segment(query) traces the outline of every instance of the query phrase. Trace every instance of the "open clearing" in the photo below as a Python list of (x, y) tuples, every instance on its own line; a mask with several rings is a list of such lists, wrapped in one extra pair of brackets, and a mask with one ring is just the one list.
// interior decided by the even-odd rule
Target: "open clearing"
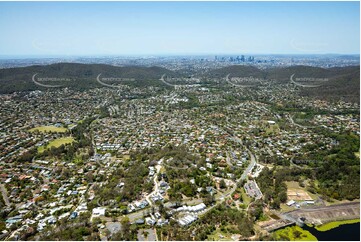
[(42, 126), (34, 128), (33, 128), (29, 130), (29, 132), (33, 132), (37, 131), (42, 132), (48, 132), (59, 133), (63, 133), (67, 131), (67, 129), (62, 127), (50, 126)]
[(38, 147), (38, 152), (41, 153), (45, 150), (48, 149), (52, 148), (50, 147), (55, 147), (55, 148), (59, 147), (64, 144), (69, 144), (75, 141), (73, 137), (62, 137), (64, 138), (59, 138), (51, 141), (46, 147), (42, 146)]
[(298, 201), (303, 200), (301, 201), (308, 200), (313, 200), (313, 199), (309, 194), (309, 193), (305, 191), (305, 188), (300, 187), (298, 183), (299, 182), (286, 182), (287, 186), (287, 194), (288, 200), (293, 200)]
[(299, 189), (288, 189), (287, 192), (287, 196), (289, 200), (303, 200), (301, 201), (309, 200), (313, 200), (308, 194), (308, 193), (303, 190)]

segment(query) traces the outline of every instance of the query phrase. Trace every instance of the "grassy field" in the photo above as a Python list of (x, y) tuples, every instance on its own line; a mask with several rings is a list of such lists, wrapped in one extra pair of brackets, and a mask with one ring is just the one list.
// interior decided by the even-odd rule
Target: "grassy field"
[(281, 203), (280, 206), (281, 211), (283, 212), (287, 212), (295, 210), (296, 208), (292, 206), (289, 206), (283, 203)]
[(74, 142), (74, 138), (72, 137), (62, 137), (64, 138), (60, 138), (53, 140), (47, 145), (45, 147), (43, 146), (38, 147), (38, 152), (41, 153), (45, 150), (48, 149), (50, 149), (52, 147), (59, 147), (64, 144), (68, 144)]
[(243, 201), (243, 203), (247, 205), (248, 206), (251, 201), (251, 199), (245, 192), (243, 188), (241, 188), (241, 193)]
[(294, 181), (288, 181), (286, 182), (285, 182), (287, 186), (287, 188), (292, 189), (299, 189), (300, 187), (298, 182)]
[(42, 132), (48, 132), (59, 133), (63, 133), (67, 131), (67, 129), (62, 127), (48, 126), (42, 126), (34, 128), (33, 128), (29, 130), (29, 132), (33, 132), (37, 131)]
[(348, 224), (359, 223), (360, 221), (360, 219), (355, 219), (353, 220), (347, 220), (335, 221), (328, 223), (316, 226), (315, 227), (318, 231), (322, 231), (322, 232), (330, 230), (344, 224)]
[(275, 231), (274, 234), (277, 240), (281, 240), (300, 241), (317, 241), (317, 238), (307, 231), (298, 226), (293, 226), (289, 227), (286, 227), (286, 228)]

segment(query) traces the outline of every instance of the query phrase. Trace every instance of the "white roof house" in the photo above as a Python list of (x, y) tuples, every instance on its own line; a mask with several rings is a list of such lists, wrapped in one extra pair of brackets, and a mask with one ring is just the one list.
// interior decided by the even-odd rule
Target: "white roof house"
[(291, 200), (286, 203), (288, 204), (286, 205), (291, 206), (295, 204), (295, 201), (293, 200)]
[(92, 211), (92, 215), (95, 216), (104, 216), (105, 214), (106, 208), (100, 207), (96, 208), (95, 207)]

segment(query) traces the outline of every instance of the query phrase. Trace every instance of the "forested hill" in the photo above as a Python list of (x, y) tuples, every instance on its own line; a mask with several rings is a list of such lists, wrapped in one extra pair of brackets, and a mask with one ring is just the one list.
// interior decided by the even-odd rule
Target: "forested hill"
[(229, 74), (236, 77), (247, 77), (262, 78), (268, 80), (275, 80), (271, 83), (285, 83), (290, 82), (290, 78), (294, 73), (294, 79), (300, 78), (319, 79), (325, 79), (329, 80), (321, 84), (321, 86), (312, 88), (300, 88), (300, 93), (302, 96), (306, 96), (329, 100), (336, 100), (341, 99), (345, 101), (358, 102), (360, 101), (360, 66), (337, 67), (333, 68), (323, 68), (307, 66), (296, 66), (277, 68), (272, 68), (264, 70), (260, 70), (252, 66), (241, 66), (230, 66), (210, 71), (206, 74), (210, 77), (224, 77)]
[(295, 74), (296, 77), (323, 78), (329, 78), (333, 79), (337, 77), (351, 76), (355, 75), (360, 72), (360, 66), (337, 67), (331, 68), (324, 68), (308, 66), (298, 66), (282, 67), (272, 68), (261, 70), (256, 67), (252, 66), (236, 65), (210, 70), (206, 75), (209, 77), (217, 77), (222, 78), (229, 74), (232, 76), (247, 77), (251, 76), (256, 78), (273, 79), (280, 81), (289, 81), (291, 76), (291, 75)]
[(332, 100), (336, 100), (341, 99), (345, 101), (357, 102), (358, 104), (360, 101), (360, 67), (358, 66), (356, 67), (333, 68), (329, 69), (329, 82), (322, 86), (318, 88), (309, 88), (301, 90), (301, 95), (315, 97), (321, 99)]
[[(0, 93), (10, 93), (16, 91), (25, 91), (36, 90), (40, 88), (32, 81), (33, 74), (38, 74), (36, 78), (55, 78), (72, 79), (72, 82), (67, 83), (67, 86), (69, 86), (81, 89), (97, 87), (101, 86), (96, 80), (97, 76), (101, 73), (103, 78), (114, 78), (135, 79), (135, 83), (140, 85), (144, 82), (158, 81), (163, 74), (166, 74), (170, 76), (178, 76), (178, 74), (165, 68), (157, 67), (145, 67), (133, 66), (119, 67), (110, 65), (98, 64), (59, 63), (44, 66), (38, 65), (26, 67), (4, 69), (0, 69)], [(58, 82), (54, 82), (54, 84), (59, 84)]]
[[(122, 67), (100, 64), (60, 63), (56, 64), (41, 66), (40, 65), (25, 67), (4, 69), (0, 69), (0, 93), (10, 93), (16, 91), (28, 91), (40, 89), (32, 80), (33, 75), (37, 73), (37, 78), (69, 78), (73, 80), (66, 85), (80, 90), (89, 88), (102, 87), (96, 80), (97, 76), (101, 73), (103, 78), (114, 78), (135, 79), (131, 84), (136, 86), (149, 85), (165, 85), (158, 80), (164, 74), (174, 77), (178, 77), (183, 76), (179, 73), (160, 67), (151, 67), (129, 66)], [(271, 84), (275, 85), (289, 82), (292, 75), (296, 78), (311, 78), (328, 79), (321, 86), (312, 88), (300, 88), (300, 95), (329, 100), (336, 100), (341, 99), (345, 101), (359, 102), (360, 92), (360, 66), (355, 66), (331, 68), (323, 68), (307, 66), (295, 66), (279, 68), (273, 68), (261, 70), (253, 66), (234, 65), (217, 69), (212, 69), (201, 76), (207, 78), (223, 78), (229, 74), (235, 77), (248, 77), (259, 78), (267, 80), (273, 80)]]

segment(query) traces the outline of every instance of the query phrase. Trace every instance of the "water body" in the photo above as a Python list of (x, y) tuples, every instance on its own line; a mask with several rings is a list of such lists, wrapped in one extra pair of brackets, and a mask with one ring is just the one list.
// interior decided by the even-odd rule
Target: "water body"
[(360, 241), (360, 223), (355, 223), (353, 224), (345, 224), (330, 230), (323, 232), (319, 231), (312, 227), (309, 227), (306, 225), (302, 227), (303, 229), (308, 231), (312, 234), (320, 241)]

